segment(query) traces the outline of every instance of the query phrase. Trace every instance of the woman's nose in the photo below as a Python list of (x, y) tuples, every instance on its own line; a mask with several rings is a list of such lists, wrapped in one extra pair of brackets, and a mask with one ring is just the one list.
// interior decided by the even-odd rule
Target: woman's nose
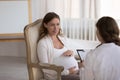
[(59, 27), (56, 25), (55, 24), (54, 29), (57, 29)]

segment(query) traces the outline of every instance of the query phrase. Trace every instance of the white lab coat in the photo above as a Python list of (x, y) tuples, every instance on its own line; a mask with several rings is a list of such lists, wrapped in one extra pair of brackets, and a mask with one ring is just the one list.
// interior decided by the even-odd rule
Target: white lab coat
[(117, 44), (111, 43), (105, 43), (103, 44), (87, 54), (84, 64), (85, 66), (83, 71), (83, 68), (79, 70), (81, 71), (80, 74), (81, 72), (80, 76), (81, 80), (120, 80), (120, 46), (115, 45)]

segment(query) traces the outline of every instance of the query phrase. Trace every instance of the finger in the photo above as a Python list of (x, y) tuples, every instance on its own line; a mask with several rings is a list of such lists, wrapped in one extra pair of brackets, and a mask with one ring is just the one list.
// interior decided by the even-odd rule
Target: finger
[(74, 66), (68, 69), (73, 69), (77, 67), (75, 66)]
[(76, 66), (72, 67), (75, 68), (76, 68)]

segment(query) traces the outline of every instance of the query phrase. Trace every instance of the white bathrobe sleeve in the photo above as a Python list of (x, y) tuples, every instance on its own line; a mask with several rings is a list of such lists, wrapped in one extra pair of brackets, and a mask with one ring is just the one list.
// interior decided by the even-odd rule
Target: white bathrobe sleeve
[(89, 52), (86, 57), (85, 61), (84, 62), (84, 68), (80, 68), (80, 79), (83, 80), (94, 80), (93, 71), (92, 72), (93, 68), (92, 70), (93, 66), (93, 61), (94, 63), (93, 59), (94, 60), (93, 54), (90, 54), (93, 52)]
[(47, 47), (45, 46), (45, 42), (43, 41), (41, 42), (39, 42), (37, 48), (38, 58), (41, 64), (42, 63), (49, 63), (47, 51)]

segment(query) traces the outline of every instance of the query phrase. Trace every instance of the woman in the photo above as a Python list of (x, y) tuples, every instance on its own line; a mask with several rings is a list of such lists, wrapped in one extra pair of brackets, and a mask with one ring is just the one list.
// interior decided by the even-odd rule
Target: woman
[(96, 24), (97, 31), (96, 31), (98, 39), (101, 43), (101, 45), (100, 45), (94, 50), (87, 54), (86, 58), (83, 65), (81, 66), (83, 66), (80, 70), (82, 71), (81, 76), (82, 74), (81, 78), (83, 78), (80, 80), (120, 80), (120, 61), (119, 63), (120, 59), (120, 45), (119, 30), (118, 26), (116, 22), (113, 18), (109, 17), (105, 16), (107, 17), (104, 17), (100, 18)]
[[(42, 23), (40, 27), (40, 37), (39, 35), (40, 39), (39, 40), (37, 49), (38, 53), (38, 57), (41, 63), (47, 63), (63, 66), (64, 68), (64, 72), (63, 70), (62, 75), (76, 74), (78, 70), (78, 65), (76, 59), (75, 61), (74, 55), (72, 50), (70, 50), (68, 45), (67, 40), (61, 33), (60, 23), (60, 19), (58, 15), (57, 14), (53, 12), (48, 12), (50, 13), (47, 13), (43, 19)], [(57, 80), (56, 79), (56, 73), (52, 71), (46, 70), (44, 70), (45, 75), (47, 79)]]

